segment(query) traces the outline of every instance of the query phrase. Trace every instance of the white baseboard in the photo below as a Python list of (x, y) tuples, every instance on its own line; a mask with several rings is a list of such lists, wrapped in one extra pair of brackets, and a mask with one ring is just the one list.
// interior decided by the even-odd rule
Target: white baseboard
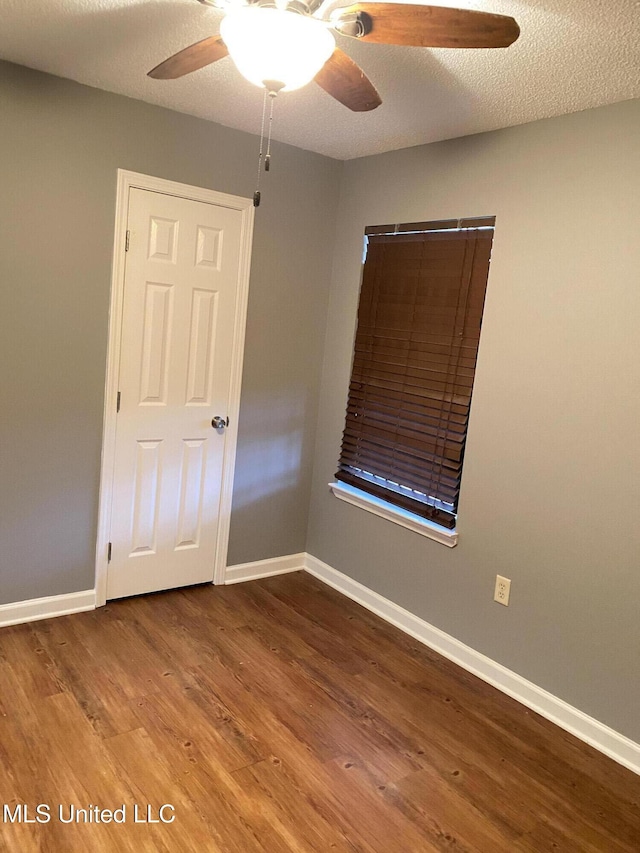
[(225, 584), (230, 584), (258, 579), (301, 570), (305, 568), (306, 553), (302, 552), (297, 554), (234, 565), (226, 568), (225, 579)]
[(498, 663), (480, 653), (344, 574), (308, 554), (305, 563), (306, 571), (473, 674), (485, 681), (634, 772), (640, 775), (640, 745), (572, 706)]
[(0, 605), (0, 627), (8, 626), (91, 610), (95, 609), (95, 590), (87, 590), (67, 594), (45, 597)]

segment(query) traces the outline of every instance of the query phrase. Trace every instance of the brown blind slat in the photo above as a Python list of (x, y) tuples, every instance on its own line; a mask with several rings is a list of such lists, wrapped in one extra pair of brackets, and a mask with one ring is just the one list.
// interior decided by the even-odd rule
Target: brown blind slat
[(430, 421), (434, 418), (442, 419), (446, 414), (447, 420), (460, 424), (465, 423), (468, 414), (467, 407), (459, 405), (452, 405), (448, 402), (423, 395), (409, 393), (405, 390), (398, 391), (383, 388), (378, 395), (376, 386), (365, 388), (360, 384), (352, 386), (348, 406), (358, 418), (363, 406), (374, 411), (385, 409), (397, 411), (399, 406), (403, 414), (408, 417), (416, 415), (423, 416)]
[[(491, 247), (493, 217), (469, 220), (368, 227), (368, 250), (362, 280), (354, 356), (344, 434), (337, 478), (450, 528), (454, 526), (457, 505)], [(444, 228), (484, 228), (488, 230), (444, 231)], [(399, 233), (420, 230), (424, 233)]]

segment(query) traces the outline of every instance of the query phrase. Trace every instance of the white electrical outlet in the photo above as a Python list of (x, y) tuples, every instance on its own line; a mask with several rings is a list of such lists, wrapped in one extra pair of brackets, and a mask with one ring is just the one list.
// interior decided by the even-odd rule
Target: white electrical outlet
[(496, 580), (494, 594), (494, 600), (499, 603), (508, 607), (509, 601), (511, 580), (500, 575), (496, 575)]

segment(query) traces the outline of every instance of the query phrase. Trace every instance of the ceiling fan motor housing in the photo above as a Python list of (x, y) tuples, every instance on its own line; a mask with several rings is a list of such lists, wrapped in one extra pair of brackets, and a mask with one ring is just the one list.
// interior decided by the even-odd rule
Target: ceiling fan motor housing
[[(296, 12), (305, 15), (312, 15), (322, 4), (323, 0), (289, 0), (286, 4), (286, 11)], [(278, 8), (278, 4), (273, 0), (246, 0), (247, 4), (254, 6)]]

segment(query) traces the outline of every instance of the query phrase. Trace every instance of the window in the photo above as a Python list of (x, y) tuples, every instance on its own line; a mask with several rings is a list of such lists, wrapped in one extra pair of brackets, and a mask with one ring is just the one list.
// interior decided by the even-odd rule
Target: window
[(455, 528), (463, 459), (495, 220), (494, 216), (479, 219), (371, 227), (365, 231), (366, 254), (360, 297), (354, 356), (343, 441), (336, 479), (447, 529)]

